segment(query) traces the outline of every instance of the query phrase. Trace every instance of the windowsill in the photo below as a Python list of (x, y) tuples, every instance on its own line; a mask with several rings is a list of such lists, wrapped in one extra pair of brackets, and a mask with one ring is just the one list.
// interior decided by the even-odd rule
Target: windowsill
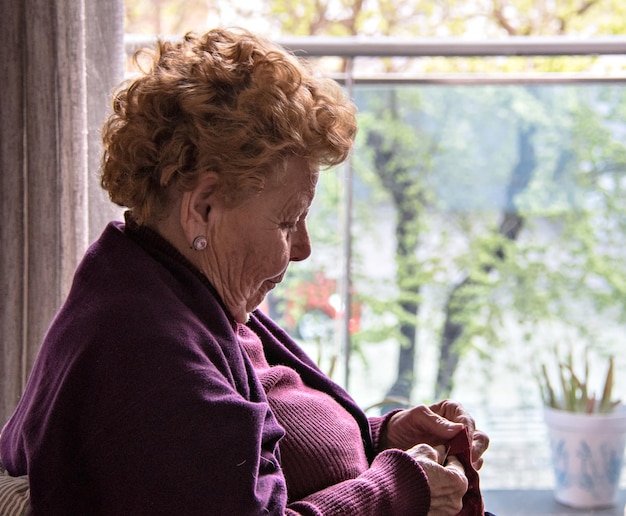
[(482, 492), (486, 510), (497, 516), (558, 516), (583, 515), (624, 516), (626, 503), (626, 489), (619, 492), (616, 505), (610, 508), (589, 510), (575, 509), (560, 504), (554, 499), (553, 490), (486, 490)]

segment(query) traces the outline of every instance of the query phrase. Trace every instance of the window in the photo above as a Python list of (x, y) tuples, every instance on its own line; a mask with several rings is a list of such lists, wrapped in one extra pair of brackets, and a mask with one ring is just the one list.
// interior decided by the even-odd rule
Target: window
[[(328, 373), (345, 386), (369, 413), (405, 403), (426, 403), (450, 396), (464, 402), (493, 440), (481, 481), (484, 489), (547, 488), (553, 483), (536, 374), (550, 347), (591, 348), (599, 357), (620, 351), (626, 312), (626, 264), (621, 257), (626, 246), (626, 81), (619, 74), (626, 62), (610, 44), (593, 47), (594, 43), (521, 40), (478, 44), (403, 47), (396, 45), (317, 39), (283, 44), (296, 50), (306, 45), (306, 53), (336, 71), (338, 60), (331, 54), (349, 57), (346, 71), (336, 75), (359, 106), (360, 131), (353, 155), (347, 166), (322, 174), (309, 223), (314, 249), (309, 261), (293, 264), (283, 284), (270, 295), (265, 308), (293, 334)], [(459, 75), (429, 74), (423, 61), (406, 61), (407, 74), (385, 74), (373, 55), (405, 59), (423, 52), (441, 59), (476, 55), (505, 71), (499, 56), (537, 53), (606, 54), (599, 58), (579, 57), (576, 73)], [(618, 371), (626, 367), (626, 356), (616, 355)], [(625, 392), (622, 376), (616, 390)]]
[[(559, 346), (562, 353), (588, 346), (600, 356), (618, 352), (624, 327), (624, 263), (619, 257), (625, 244), (623, 190), (626, 185), (625, 84), (615, 76), (623, 57), (605, 56), (599, 59), (575, 58), (579, 66), (586, 60), (584, 73), (462, 75), (419, 74), (360, 76), (355, 58), (353, 76), (337, 75), (349, 88), (359, 108), (360, 132), (349, 169), (323, 175), (310, 223), (315, 247), (311, 261), (292, 265), (291, 275), (274, 295), (288, 301), (274, 315), (294, 320), (293, 299), (301, 296), (301, 317), (308, 322), (307, 308), (316, 310), (316, 317), (337, 318), (335, 342), (322, 335), (302, 343), (371, 412), (405, 399), (411, 403), (427, 402), (450, 396), (464, 402), (493, 439), (481, 482), (485, 489), (548, 488), (553, 481), (536, 373), (551, 348)], [(335, 303), (339, 310), (322, 312), (314, 305), (342, 292), (345, 300)], [(329, 296), (323, 288), (332, 281), (340, 287)], [(600, 68), (611, 70), (609, 76), (590, 73)], [(503, 51), (495, 45), (482, 58)], [(345, 226), (346, 203), (350, 206), (349, 226)], [(595, 362), (598, 380), (606, 372)], [(624, 357), (617, 355), (618, 370), (624, 367)], [(462, 49), (470, 56), (475, 49), (469, 45)], [(340, 323), (349, 305), (349, 320)], [(340, 290), (349, 273), (349, 287)]]

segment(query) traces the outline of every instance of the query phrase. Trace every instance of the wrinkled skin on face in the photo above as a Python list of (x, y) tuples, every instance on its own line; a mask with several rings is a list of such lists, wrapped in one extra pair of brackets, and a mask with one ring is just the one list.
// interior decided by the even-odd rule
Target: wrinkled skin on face
[[(207, 173), (194, 190), (182, 193), (170, 217), (157, 228), (172, 243), (207, 277), (236, 321), (244, 323), (248, 318), (248, 314), (261, 303), (269, 291), (282, 281), (289, 263), (306, 259), (311, 254), (311, 245), (306, 224), (306, 218), (315, 193), (318, 174), (304, 159), (288, 159), (286, 169), (272, 173), (261, 191), (250, 196), (234, 206), (215, 193), (219, 175)], [(191, 249), (191, 244), (198, 235), (205, 236), (208, 241), (206, 249), (199, 251)]]

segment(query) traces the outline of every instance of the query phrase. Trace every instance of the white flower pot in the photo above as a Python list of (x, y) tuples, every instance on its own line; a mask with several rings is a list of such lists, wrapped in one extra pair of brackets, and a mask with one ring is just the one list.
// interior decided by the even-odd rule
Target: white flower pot
[(555, 497), (558, 502), (571, 507), (580, 508), (597, 508), (615, 505), (624, 455), (626, 439), (626, 407), (619, 405), (611, 414), (584, 414), (544, 408), (544, 415), (550, 440), (555, 481)]

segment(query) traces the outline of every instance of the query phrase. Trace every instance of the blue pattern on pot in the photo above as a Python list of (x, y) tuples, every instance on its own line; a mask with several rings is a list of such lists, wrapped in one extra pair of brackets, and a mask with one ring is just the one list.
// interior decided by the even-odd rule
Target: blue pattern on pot
[(548, 428), (552, 454), (555, 483), (555, 499), (566, 505), (579, 508), (607, 507), (615, 504), (618, 490), (624, 455), (626, 424), (626, 414), (621, 410), (609, 415), (594, 415), (572, 413), (545, 408), (544, 414)]
[[(620, 442), (616, 446), (606, 442), (593, 450), (586, 440), (581, 440), (577, 443), (567, 442), (564, 438), (553, 441), (553, 464), (557, 488), (563, 489), (573, 487), (586, 491), (594, 498), (606, 496), (605, 491), (615, 489), (619, 482), (623, 459), (623, 447)], [(570, 448), (575, 447), (568, 450), (568, 444)]]

